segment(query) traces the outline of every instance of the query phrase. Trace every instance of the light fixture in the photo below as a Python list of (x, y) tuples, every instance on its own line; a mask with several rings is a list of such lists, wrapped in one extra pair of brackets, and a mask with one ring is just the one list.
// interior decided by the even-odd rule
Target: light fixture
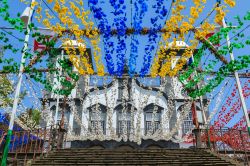
[(30, 13), (31, 9), (30, 7), (26, 7), (26, 8), (22, 14), (20, 18), (22, 18), (20, 19), (24, 22), (25, 28), (27, 26)]

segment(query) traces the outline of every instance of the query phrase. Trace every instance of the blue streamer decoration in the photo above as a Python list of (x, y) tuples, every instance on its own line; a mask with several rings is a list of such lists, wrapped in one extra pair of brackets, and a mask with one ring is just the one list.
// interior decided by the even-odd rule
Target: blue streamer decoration
[(148, 9), (147, 2), (149, 0), (135, 0), (134, 5), (134, 10), (135, 12), (133, 18), (133, 27), (135, 30), (135, 32), (133, 36), (132, 37), (131, 48), (131, 52), (129, 60), (129, 74), (132, 78), (135, 73), (136, 65), (136, 60), (138, 56), (138, 48), (139, 42), (137, 36), (143, 28), (141, 25), (142, 24), (142, 20), (146, 13)]
[[(9, 118), (7, 118), (7, 113), (6, 115), (2, 113), (0, 113), (0, 124), (8, 126), (9, 124)], [(16, 122), (15, 124), (14, 122), (13, 131), (20, 131), (23, 129), (17, 125), (16, 126)], [(3, 132), (3, 129), (0, 129), (0, 133)]]
[[(15, 150), (23, 145), (24, 147), (28, 142), (29, 144), (31, 140), (36, 141), (40, 141), (40, 138), (30, 133), (30, 134), (23, 132), (24, 135), (20, 136), (21, 135), (13, 135), (12, 134), (11, 139), (12, 144), (11, 142), (9, 149), (13, 149)], [(7, 114), (2, 114), (0, 111), (0, 124), (4, 126), (8, 127), (9, 123), (9, 118), (7, 118)], [(13, 130), (17, 132), (26, 131), (18, 125), (19, 124), (14, 123)], [(7, 131), (4, 131), (4, 128), (1, 128), (0, 131), (0, 135), (1, 137), (3, 133)], [(4, 142), (2, 142), (2, 145), (0, 143), (0, 147), (4, 145)], [(6, 135), (5, 138), (6, 140)]]
[(114, 75), (115, 73), (114, 68), (114, 64), (113, 60), (112, 55), (114, 52), (114, 43), (115, 42), (111, 41), (112, 34), (111, 33), (111, 27), (108, 22), (107, 17), (107, 15), (103, 12), (101, 7), (97, 7), (98, 4), (98, 0), (89, 0), (89, 3), (90, 9), (94, 14), (94, 18), (99, 20), (98, 27), (102, 34), (103, 34), (103, 38), (105, 54), (105, 60), (107, 64), (107, 68), (110, 75)]
[(145, 53), (143, 59), (144, 59), (143, 64), (143, 66), (140, 72), (140, 76), (143, 77), (148, 73), (152, 59), (152, 52), (155, 48), (155, 45), (157, 45), (157, 40), (159, 36), (159, 34), (157, 34), (157, 30), (158, 32), (162, 27), (161, 23), (159, 23), (159, 20), (164, 20), (164, 19), (168, 12), (166, 8), (163, 4), (164, 4), (164, 0), (156, 0), (156, 4), (152, 6), (155, 10), (155, 14), (156, 12), (157, 16), (151, 18), (151, 23), (153, 26), (154, 27), (149, 30), (148, 41), (148, 43), (145, 48)]
[(127, 30), (126, 21), (127, 20), (126, 15), (126, 6), (124, 0), (109, 0), (110, 3), (113, 8), (114, 8), (113, 14), (115, 16), (113, 26), (115, 26), (117, 30), (118, 41), (116, 50), (117, 58), (117, 69), (116, 73), (119, 77), (120, 76), (123, 74), (124, 69), (125, 59), (126, 45), (125, 40), (127, 36), (126, 35), (126, 28)]

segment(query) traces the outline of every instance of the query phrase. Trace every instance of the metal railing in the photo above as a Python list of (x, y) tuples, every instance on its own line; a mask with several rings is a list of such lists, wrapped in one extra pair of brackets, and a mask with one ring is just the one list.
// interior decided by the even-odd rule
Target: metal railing
[[(27, 130), (13, 131), (13, 134), (11, 138), (11, 143), (10, 143), (8, 159), (10, 159), (14, 161), (22, 160), (24, 164), (29, 160), (34, 159), (37, 157), (42, 157), (52, 150), (57, 149), (63, 148), (64, 142), (66, 138), (64, 135), (65, 131), (64, 129), (61, 129), (59, 125), (54, 125), (56, 126), (51, 126), (43, 128), (36, 129), (34, 130)], [(2, 140), (0, 143), (0, 153), (2, 153), (5, 145), (6, 137), (6, 131), (2, 130), (2, 132), (0, 129), (0, 140)]]
[[(66, 130), (62, 129), (59, 125), (55, 125), (41, 129), (31, 130), (26, 130), (14, 131), (11, 139), (11, 143), (9, 149), (9, 153), (8, 158), (14, 161), (22, 160), (24, 164), (29, 160), (45, 156), (51, 151), (58, 149), (65, 148), (65, 144), (67, 139)], [(212, 128), (208, 129), (194, 129), (190, 140), (193, 141), (195, 148), (201, 148), (210, 150), (215, 153), (222, 157), (229, 157), (240, 162), (244, 162), (247, 166), (248, 165), (250, 154), (250, 138), (247, 131), (234, 129), (224, 128), (215, 129)], [(7, 131), (5, 131), (0, 129), (0, 153), (2, 152), (5, 144), (6, 135), (3, 133)]]
[(248, 165), (249, 161), (250, 153), (250, 138), (248, 134), (248, 131), (244, 130), (233, 129), (227, 128), (212, 128), (208, 129), (195, 129), (193, 130), (193, 134), (194, 144), (195, 148), (203, 148), (208, 149), (222, 157), (229, 157), (232, 159)]

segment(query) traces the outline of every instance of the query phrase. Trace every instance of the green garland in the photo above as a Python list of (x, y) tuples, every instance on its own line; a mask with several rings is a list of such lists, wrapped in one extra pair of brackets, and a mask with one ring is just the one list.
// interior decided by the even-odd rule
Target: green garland
[[(49, 41), (45, 40), (47, 37), (37, 32), (38, 28), (32, 23), (28, 25), (28, 27), (32, 33), (33, 31), (32, 37), (43, 44), (48, 48), (44, 51), (36, 51), (33, 53), (29, 53), (30, 49), (25, 50), (21, 49), (21, 53), (25, 52), (25, 58), (30, 60), (36, 57), (37, 60), (31, 65), (25, 67), (25, 72), (30, 74), (31, 78), (43, 84), (46, 89), (54, 93), (62, 95), (69, 95), (74, 88), (77, 80), (80, 79), (78, 75), (72, 71), (71, 66), (69, 66), (67, 62), (68, 62), (66, 58), (58, 61), (59, 67), (63, 69), (63, 73), (72, 79), (69, 81), (64, 78), (66, 77), (56, 77), (56, 82), (60, 82), (61, 88), (54, 89), (54, 82), (49, 82), (46, 78), (46, 74), (43, 73), (31, 66), (39, 62), (42, 62), (42, 57), (47, 54), (49, 55), (46, 65), (50, 74), (58, 75), (59, 74), (58, 70), (54, 70), (55, 62), (56, 61), (52, 62), (52, 59), (57, 57), (60, 53), (57, 52), (55, 48), (56, 40), (55, 38)], [(9, 6), (7, 0), (2, 0), (0, 3), (0, 16), (5, 21), (9, 23), (11, 27), (20, 32), (23, 32), (25, 36), (28, 32), (23, 30), (24, 24), (20, 18), (20, 13), (17, 14), (17, 18), (11, 18), (9, 12)], [(7, 58), (0, 57), (0, 64), (2, 64), (2, 73), (18, 73), (20, 64), (19, 64), (12, 58), (7, 59)], [(4, 32), (0, 32), (0, 41), (6, 44), (3, 46), (3, 50), (11, 50), (14, 54), (18, 53), (19, 49), (14, 48), (9, 39)], [(23, 42), (25, 41), (19, 38), (19, 42)], [(13, 35), (12, 32), (6, 32), (10, 35)]]
[[(59, 77), (59, 73), (58, 69), (55, 69), (55, 63), (57, 62), (54, 60), (58, 58), (56, 57), (62, 53), (56, 48), (54, 48), (56, 44), (57, 38), (55, 37), (49, 41), (45, 40), (47, 36), (41, 35), (40, 33), (36, 33), (32, 36), (36, 38), (38, 42), (42, 42), (42, 44), (46, 45), (46, 49), (40, 52), (36, 50), (36, 57), (38, 58), (37, 61), (41, 61), (41, 58), (48, 53), (49, 57), (47, 60), (47, 64), (46, 65), (48, 69), (48, 72), (53, 75), (57, 75), (56, 80), (52, 80), (60, 83), (60, 84), (62, 88), (54, 88), (54, 83), (49, 82), (46, 78), (46, 75), (41, 73), (41, 72), (34, 68), (26, 67), (25, 70), (28, 71), (33, 79), (43, 84), (44, 84), (45, 89), (52, 92), (56, 94), (65, 95), (67, 96), (71, 94), (72, 88), (73, 90), (76, 84), (76, 83), (79, 79), (79, 78), (78, 74), (73, 72), (72, 70), (72, 66), (70, 66), (68, 62), (69, 62), (67, 58), (65, 58), (57, 60), (58, 65), (59, 63), (59, 68), (63, 69), (63, 75)], [(66, 76), (70, 78), (72, 80), (66, 80)], [(34, 59), (34, 56), (30, 56), (33, 57)]]
[(226, 76), (238, 70), (240, 70), (248, 67), (250, 63), (250, 55), (245, 55), (247, 56), (240, 56), (239, 59), (241, 60), (238, 60), (230, 61), (228, 65), (221, 67), (217, 73), (216, 72), (216, 77), (208, 82), (208, 84), (200, 89), (193, 89), (189, 88), (185, 90), (188, 90), (190, 93), (188, 95), (193, 98), (204, 95), (208, 92), (210, 92), (216, 87), (224, 80), (225, 76)]
[(8, 13), (9, 8), (8, 4), (8, 0), (2, 0), (0, 4), (0, 16), (3, 17), (4, 20), (11, 24), (12, 27), (20, 32), (24, 31), (23, 30), (24, 24), (22, 20), (20, 18), (20, 13), (17, 14), (17, 18), (11, 18), (9, 12)]
[[(204, 95), (209, 92), (210, 92), (222, 82), (227, 75), (232, 73), (238, 70), (240, 70), (248, 67), (250, 63), (250, 55), (239, 56), (239, 60), (237, 60), (231, 61), (227, 64), (221, 67), (217, 73), (215, 78), (209, 81), (207, 85), (206, 85), (200, 88), (202, 89), (197, 89), (197, 86), (200, 81), (204, 80), (205, 76), (208, 75), (213, 67), (217, 62), (215, 61), (210, 61), (213, 63), (209, 63), (207, 67), (205, 67), (205, 71), (201, 73), (196, 74), (192, 79), (193, 80), (189, 80), (191, 76), (196, 70), (203, 55), (205, 49), (211, 46), (209, 45), (211, 44), (205, 43), (198, 51), (194, 56), (194, 62), (189, 66), (188, 70), (183, 73), (179, 76), (179, 80), (184, 84), (184, 90), (186, 90), (187, 91), (189, 96), (193, 98)], [(208, 39), (212, 43), (219, 43), (217, 42), (221, 40), (221, 36), (225, 38), (224, 39), (228, 36), (227, 35), (231, 30), (240, 29), (244, 24), (241, 20), (239, 16), (235, 17), (239, 24), (237, 28), (233, 28), (231, 23), (230, 22), (229, 27), (225, 28), (221, 28), (220, 32), (217, 33)], [(232, 42), (230, 46), (231, 47), (225, 46), (224, 46), (218, 51), (220, 55), (226, 55), (231, 52), (235, 49), (240, 49), (245, 47), (244, 43), (243, 42), (235, 43), (237, 42)], [(238, 38), (242, 38), (246, 36), (242, 33), (236, 35), (238, 37), (233, 40), (238, 41)], [(248, 12), (246, 16), (245, 15), (244, 20), (250, 20), (250, 12)], [(245, 45), (250, 45), (250, 41), (249, 39), (245, 41)], [(233, 31), (234, 35), (237, 31)]]
[[(45, 36), (37, 32), (38, 28), (37, 29), (32, 22), (28, 27), (32, 33), (33, 31), (32, 37), (42, 44), (46, 45), (46, 49), (42, 51), (37, 51), (30, 53), (32, 51), (29, 49), (25, 50), (21, 50), (21, 52), (25, 52), (25, 58), (32, 60), (28, 66), (25, 66), (25, 72), (29, 73), (32, 78), (37, 81), (43, 84), (46, 90), (50, 91), (57, 94), (64, 95), (68, 96), (74, 88), (79, 78), (78, 74), (73, 72), (71, 67), (68, 62), (66, 58), (60, 60), (56, 60), (58, 55), (61, 55), (57, 48), (55, 48), (57, 41), (58, 36), (48, 41)], [(190, 81), (189, 78), (191, 77), (198, 67), (205, 50), (210, 47), (211, 47), (209, 43), (204, 43), (198, 51), (194, 56), (194, 62), (189, 66), (188, 70), (183, 73), (179, 76), (180, 81), (185, 85), (184, 90), (188, 91), (190, 96), (194, 98), (203, 95), (208, 92), (211, 92), (213, 88), (219, 85), (226, 76), (231, 73), (235, 71), (240, 70), (247, 67), (250, 63), (249, 56), (247, 55), (239, 57), (239, 60), (232, 61), (225, 65), (221, 67), (217, 73), (215, 78), (209, 81), (207, 85), (204, 86), (200, 89), (196, 89), (197, 84), (203, 80), (204, 80), (205, 76), (209, 74), (218, 61), (210, 61), (208, 65), (202, 73), (197, 73)], [(16, 30), (25, 34), (28, 33), (23, 30), (24, 24), (20, 18), (20, 14), (18, 13), (16, 18), (11, 18), (9, 12), (8, 0), (2, 0), (0, 3), (0, 16), (6, 21)], [(50, 82), (45, 73), (39, 71), (33, 66), (38, 63), (43, 62), (44, 56), (49, 55), (45, 62), (48, 70), (47, 72), (53, 75), (59, 75), (58, 69), (55, 69), (55, 63), (59, 63), (59, 67), (63, 69), (63, 76), (57, 77), (55, 79), (56, 82), (60, 82), (61, 88), (55, 88), (54, 82)], [(228, 32), (237, 33), (234, 31), (243, 27), (244, 23), (239, 16), (235, 17), (239, 25), (236, 28), (232, 28), (232, 24), (230, 22), (228, 28), (223, 28), (216, 34), (209, 38), (209, 40), (212, 44), (216, 44), (220, 41), (223, 36), (225, 39)], [(238, 39), (246, 36), (242, 33), (237, 36), (234, 40), (229, 48), (226, 46), (223, 47), (218, 51), (220, 55), (226, 55), (231, 52), (235, 49), (240, 49), (245, 47), (245, 45), (250, 45), (250, 39), (246, 40), (245, 43), (241, 42), (238, 42)], [(14, 58), (5, 59), (0, 56), (0, 63), (3, 64), (2, 71), (8, 73), (18, 73), (19, 69), (19, 64), (12, 59)], [(18, 53), (21, 49), (17, 49), (11, 44), (9, 39), (6, 35), (6, 33), (0, 32), (0, 41), (6, 44), (3, 47), (4, 50), (9, 50), (14, 54)], [(250, 20), (250, 12), (247, 12), (246, 17), (245, 15), (244, 20)], [(70, 81), (65, 78), (66, 76), (70, 78)], [(23, 42), (23, 40), (19, 38), (19, 42)], [(9, 36), (13, 33), (8, 32)]]

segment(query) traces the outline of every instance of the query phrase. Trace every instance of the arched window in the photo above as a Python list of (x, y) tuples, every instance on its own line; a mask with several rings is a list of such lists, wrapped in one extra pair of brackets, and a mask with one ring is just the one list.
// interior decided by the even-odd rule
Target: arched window
[[(64, 111), (64, 124), (65, 126), (64, 125), (65, 129), (68, 125), (69, 118), (70, 112), (70, 108), (68, 104), (67, 104), (65, 108), (63, 108), (63, 103), (59, 103), (59, 105), (57, 117), (57, 122), (55, 123), (59, 124), (60, 124), (60, 123), (62, 116), (62, 111)], [(56, 114), (56, 107), (55, 105), (51, 107), (50, 110), (52, 111), (53, 121), (54, 121)]]
[(117, 135), (119, 136), (124, 134), (129, 135), (131, 131), (133, 115), (132, 116), (132, 111), (137, 109), (130, 104), (128, 103), (126, 104), (125, 105), (125, 109), (123, 104), (118, 105), (115, 109), (117, 112)]
[(184, 119), (183, 124), (182, 130), (183, 134), (183, 135), (190, 131), (191, 131), (191, 130), (193, 126), (192, 116), (192, 112), (190, 111), (187, 117)]
[(153, 104), (151, 104), (149, 105), (144, 108), (145, 121), (144, 125), (145, 123), (145, 135), (150, 134), (154, 134), (159, 128), (160, 130), (161, 118), (161, 112), (163, 109), (163, 108)]
[(132, 121), (131, 115), (131, 111), (126, 111), (128, 110), (123, 111), (121, 110), (117, 112), (117, 134), (120, 135), (125, 134), (129, 134), (131, 130), (131, 119)]
[(98, 107), (97, 105), (93, 105), (90, 109), (89, 107), (89, 131), (94, 134), (106, 134), (106, 118), (107, 116), (106, 111), (106, 107), (104, 105), (98, 104)]
[[(183, 120), (182, 127), (182, 136), (183, 136), (188, 132), (190, 132), (193, 128), (194, 124), (193, 123), (193, 117), (191, 107), (188, 114)], [(183, 110), (184, 106), (185, 105), (181, 105), (178, 109), (179, 113), (181, 113), (181, 111), (184, 111), (186, 110)], [(197, 106), (196, 108), (197, 112), (199, 109)]]

